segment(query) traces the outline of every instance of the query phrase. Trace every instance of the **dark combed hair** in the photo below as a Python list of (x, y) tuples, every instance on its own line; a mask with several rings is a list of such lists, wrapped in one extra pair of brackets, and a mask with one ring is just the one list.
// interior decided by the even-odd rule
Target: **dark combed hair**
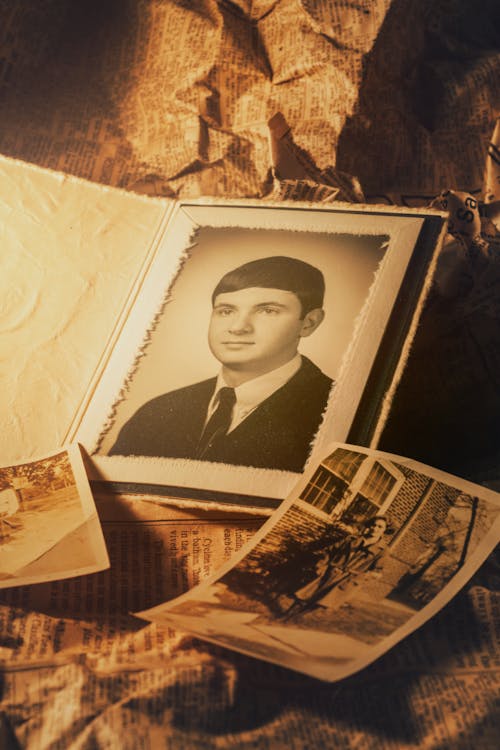
[(273, 256), (248, 262), (229, 272), (222, 277), (215, 288), (212, 297), (212, 305), (219, 294), (238, 291), (247, 288), (256, 287), (280, 289), (294, 293), (300, 301), (302, 310), (302, 316), (306, 315), (309, 311), (323, 306), (325, 287), (324, 277), (321, 271), (315, 267), (301, 260), (285, 256)]

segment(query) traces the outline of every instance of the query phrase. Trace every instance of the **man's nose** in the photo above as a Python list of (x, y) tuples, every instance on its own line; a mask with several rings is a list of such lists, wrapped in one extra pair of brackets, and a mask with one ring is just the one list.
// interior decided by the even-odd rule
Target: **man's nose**
[(230, 332), (238, 334), (251, 332), (253, 327), (250, 314), (242, 311), (232, 317), (230, 323)]

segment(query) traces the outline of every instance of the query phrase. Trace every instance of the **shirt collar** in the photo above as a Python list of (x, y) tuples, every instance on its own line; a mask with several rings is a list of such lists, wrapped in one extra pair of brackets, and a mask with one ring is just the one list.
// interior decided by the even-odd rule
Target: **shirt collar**
[[(252, 409), (261, 403), (288, 381), (299, 370), (302, 360), (301, 355), (297, 353), (292, 360), (278, 368), (246, 382), (235, 388), (236, 400), (237, 406), (246, 410)], [(219, 389), (228, 385), (225, 381), (221, 372), (218, 377), (214, 396), (218, 393)]]

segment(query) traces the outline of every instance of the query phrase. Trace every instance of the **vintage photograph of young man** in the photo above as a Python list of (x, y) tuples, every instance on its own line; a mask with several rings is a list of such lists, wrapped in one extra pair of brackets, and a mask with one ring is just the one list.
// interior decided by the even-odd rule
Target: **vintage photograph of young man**
[[(194, 247), (173, 287), (162, 317), (167, 321), (151, 332), (151, 346), (147, 346), (137, 368), (139, 386), (132, 377), (124, 401), (134, 401), (136, 408), (117, 406), (115, 425), (102, 448), (108, 455), (197, 460), (291, 472), (302, 471), (320, 426), (346, 349), (384, 253), (384, 237), (326, 236), (309, 233), (245, 230), (230, 231), (212, 230)], [(153, 378), (161, 367), (167, 372), (152, 398), (143, 398), (149, 386), (139, 370), (148, 371)], [(175, 317), (175, 305), (184, 306), (181, 337), (167, 319)], [(186, 357), (186, 345), (191, 339), (185, 320), (196, 314), (199, 326)], [(179, 387), (165, 388), (164, 382), (173, 382)], [(183, 374), (174, 380), (172, 370)]]

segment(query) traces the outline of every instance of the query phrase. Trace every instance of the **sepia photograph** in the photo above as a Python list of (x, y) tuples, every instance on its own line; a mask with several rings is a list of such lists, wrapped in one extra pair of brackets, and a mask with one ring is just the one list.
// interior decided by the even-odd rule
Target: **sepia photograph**
[(423, 622), (440, 607), (463, 585), (495, 544), (494, 527), (499, 528), (500, 504), (497, 494), (404, 459), (345, 445), (336, 447), (314, 470), (282, 513), (250, 542), (245, 555), (220, 577), (177, 600), (140, 614), (148, 619), (168, 622), (224, 645), (291, 666), (307, 673), (334, 679), (359, 669)]
[(172, 287), (163, 314), (150, 331), (152, 337), (138, 359), (137, 366), (116, 409), (116, 419), (100, 449), (111, 455), (195, 459), (229, 464), (298, 472), (304, 467), (353, 332), (387, 246), (387, 236), (315, 235), (273, 230), (211, 229), (199, 229), (182, 269)]
[(108, 557), (94, 502), (86, 476), (78, 446), (71, 446), (57, 453), (29, 462), (0, 468), (0, 588), (36, 583), (95, 572), (109, 567)]
[(371, 389), (370, 425), (363, 424), (365, 431), (375, 430), (374, 414), (379, 414), (394, 379), (425, 275), (413, 279), (413, 299), (407, 312), (394, 309), (424, 222), (423, 217), (330, 210), (313, 212), (286, 209), (206, 205), (181, 206), (171, 220), (96, 387), (74, 435), (90, 452), (99, 477), (119, 482), (168, 485), (278, 498), (288, 492), (316, 449), (327, 441), (347, 438), (374, 367), (388, 322), (398, 320), (397, 350), (383, 358), (393, 369), (378, 374)]

